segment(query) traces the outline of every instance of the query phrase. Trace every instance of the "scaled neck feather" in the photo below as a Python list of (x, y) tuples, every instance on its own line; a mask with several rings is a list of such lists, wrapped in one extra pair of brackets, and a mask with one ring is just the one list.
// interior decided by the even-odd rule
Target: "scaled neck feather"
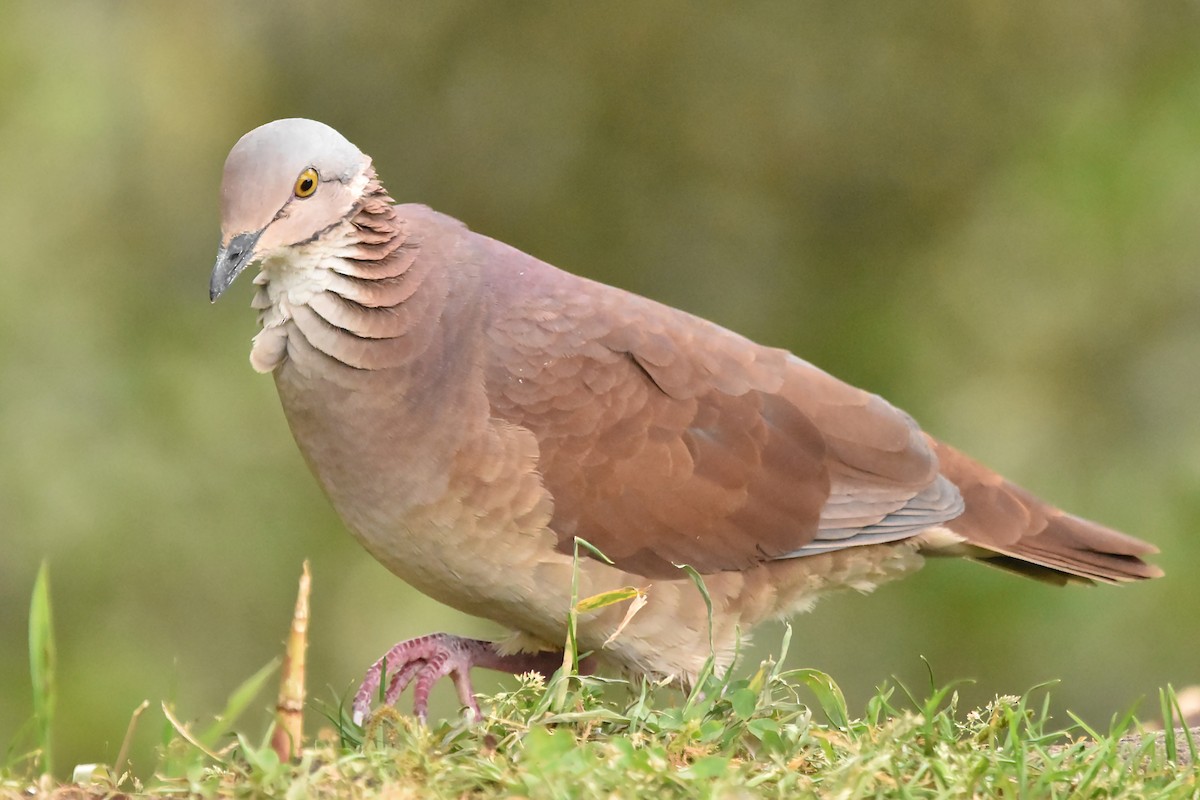
[(429, 344), (429, 330), (418, 321), (442, 304), (445, 294), (444, 284), (418, 263), (419, 243), (414, 240), (372, 168), (368, 167), (362, 197), (346, 217), (312, 240), (288, 248), (265, 259), (255, 282), (259, 287), (253, 305), (260, 310), (261, 331), (254, 339), (250, 363), (260, 372), (271, 372), (289, 359), (325, 361), (335, 369), (378, 370), (397, 367), (420, 355)]

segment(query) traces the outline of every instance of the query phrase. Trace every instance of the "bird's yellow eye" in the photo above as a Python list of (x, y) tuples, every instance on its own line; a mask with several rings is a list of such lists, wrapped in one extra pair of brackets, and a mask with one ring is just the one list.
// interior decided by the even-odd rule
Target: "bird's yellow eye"
[(294, 188), (294, 193), (297, 198), (306, 198), (310, 196), (315, 192), (319, 179), (317, 171), (310, 167), (301, 172), (296, 181)]

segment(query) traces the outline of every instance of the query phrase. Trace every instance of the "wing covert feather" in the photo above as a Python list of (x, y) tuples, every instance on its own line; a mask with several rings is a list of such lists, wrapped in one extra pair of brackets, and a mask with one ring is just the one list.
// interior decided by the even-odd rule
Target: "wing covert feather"
[[(489, 325), (488, 392), (494, 415), (532, 431), (540, 444), (539, 469), (554, 500), (552, 526), (566, 549), (576, 535), (590, 541), (623, 569), (649, 576), (677, 576), (676, 564), (690, 564), (703, 573), (743, 569), (767, 560), (863, 544), (908, 537), (959, 512), (957, 493), (939, 483), (936, 459), (913, 420), (881, 399), (839, 381), (785, 351), (761, 346), (710, 322), (632, 294), (566, 273), (494, 242), (486, 263), (494, 304)], [(856, 539), (855, 530), (885, 523), (885, 528)]]

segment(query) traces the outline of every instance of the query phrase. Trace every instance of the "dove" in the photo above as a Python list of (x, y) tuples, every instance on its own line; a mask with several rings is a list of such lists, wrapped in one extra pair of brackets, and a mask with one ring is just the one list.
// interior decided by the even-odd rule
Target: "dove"
[[(510, 634), (495, 643), (440, 632), (399, 643), (369, 668), (353, 703), (356, 720), (367, 715), (383, 681), (389, 705), (412, 683), (416, 716), (425, 719), (430, 687), (449, 676), (469, 713), (479, 716), (470, 676), (472, 667), (550, 673), (559, 665), (573, 600), (623, 589), (645, 600), (635, 614), (623, 602), (579, 614), (577, 637), (588, 669), (607, 668), (689, 686), (711, 655), (721, 670), (731, 666), (739, 635), (761, 622), (807, 611), (823, 594), (847, 588), (865, 592), (917, 570), (928, 556), (961, 556), (1052, 583), (1125, 583), (1163, 574), (1141, 558), (1158, 550), (1144, 541), (1061, 511), (923, 431), (911, 417), (875, 394), (850, 386), (786, 350), (767, 347), (684, 311), (558, 269), (423, 205), (395, 203), (377, 175), (371, 159), (334, 129), (315, 120), (283, 119), (255, 128), (236, 142), (225, 163), (221, 188), (221, 241), (209, 288), (214, 302), (248, 266), (258, 265), (254, 297), (260, 328), (251, 345), (250, 365), (273, 376), (290, 431), (313, 474), (353, 537), (391, 572), (435, 600), (502, 625)], [(699, 575), (711, 599), (711, 616), (691, 571)]]

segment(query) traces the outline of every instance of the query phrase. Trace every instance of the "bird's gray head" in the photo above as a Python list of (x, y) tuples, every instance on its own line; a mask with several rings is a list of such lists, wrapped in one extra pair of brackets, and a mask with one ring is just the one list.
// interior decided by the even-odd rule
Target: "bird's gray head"
[(282, 249), (312, 240), (347, 217), (361, 198), (371, 176), (370, 159), (334, 129), (320, 122), (300, 118), (274, 121), (248, 132), (235, 144), (225, 163), (222, 184), (222, 235), (219, 253), (210, 281), (210, 299), (215, 301), (249, 264), (268, 257)]

